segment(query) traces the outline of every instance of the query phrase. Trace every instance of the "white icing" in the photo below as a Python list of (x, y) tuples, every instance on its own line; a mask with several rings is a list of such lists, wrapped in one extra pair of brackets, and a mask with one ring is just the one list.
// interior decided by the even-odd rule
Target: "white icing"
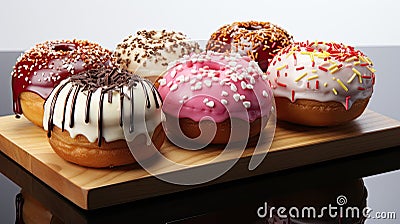
[[(317, 56), (317, 51), (314, 57), (315, 64), (313, 68), (310, 54), (306, 54), (306, 48), (300, 46), (298, 51), (285, 50), (287, 53), (280, 52), (271, 62), (267, 71), (267, 77), (273, 90), (274, 96), (279, 97), (285, 97), (289, 99), (293, 102), (298, 99), (309, 99), (321, 102), (335, 101), (341, 103), (346, 107), (346, 97), (348, 97), (348, 109), (357, 99), (365, 99), (371, 96), (373, 91), (373, 72), (369, 69), (373, 70), (372, 65), (364, 66), (353, 64), (357, 61), (340, 61), (332, 59), (329, 61), (324, 61), (324, 59)], [(328, 69), (335, 64), (344, 64), (338, 71), (333, 72), (333, 70), (323, 71), (318, 67), (321, 66)], [(351, 79), (354, 73), (353, 68), (360, 72), (362, 76), (372, 77), (370, 78), (362, 78), (357, 75), (352, 81)], [(327, 46), (319, 44), (318, 49), (326, 50)], [(295, 70), (304, 66), (304, 69)], [(338, 83), (341, 81), (345, 87)], [(359, 87), (365, 89), (360, 91)], [(361, 78), (362, 83), (360, 83), (359, 78)], [(361, 60), (360, 64), (365, 63)], [(318, 90), (316, 87), (318, 81)], [(294, 90), (294, 96), (291, 95)], [(307, 86), (309, 82), (309, 89)], [(337, 93), (335, 96), (335, 89)]]
[[(70, 129), (70, 113), (74, 89), (68, 99), (66, 106), (65, 124), (64, 127), (69, 133), (72, 139), (79, 135), (83, 135), (91, 142), (97, 141), (98, 137), (98, 127), (99, 105), (101, 89), (97, 89), (92, 95), (90, 105), (89, 122), (85, 124), (85, 113), (87, 96), (87, 92), (79, 91), (77, 96), (74, 117), (74, 126)], [(156, 127), (161, 123), (161, 104), (159, 110), (155, 106), (155, 101), (151, 91), (151, 86), (146, 83), (144, 87), (148, 90), (151, 107), (145, 109), (146, 101), (143, 86), (139, 83), (136, 87), (132, 87), (133, 89), (135, 130), (134, 135), (144, 134), (147, 136), (151, 135)], [(113, 90), (112, 103), (108, 103), (108, 93), (104, 93), (103, 108), (103, 138), (108, 142), (125, 139), (123, 128), (120, 125), (120, 93)], [(73, 85), (70, 81), (59, 93), (54, 110), (53, 124), (61, 129), (62, 125), (64, 105), (66, 101), (69, 90)], [(43, 125), (45, 130), (48, 130), (48, 121), (50, 113), (50, 108), (55, 94), (61, 86), (70, 80), (68, 79), (62, 81), (53, 91), (45, 102), (44, 109), (44, 114)], [(126, 85), (123, 88), (125, 94), (124, 101), (124, 111), (123, 116), (125, 121), (129, 120), (130, 112), (130, 103), (131, 93)]]

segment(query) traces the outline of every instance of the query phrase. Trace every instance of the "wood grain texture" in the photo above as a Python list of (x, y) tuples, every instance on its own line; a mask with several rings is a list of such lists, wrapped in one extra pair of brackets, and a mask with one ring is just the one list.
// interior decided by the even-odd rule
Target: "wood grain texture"
[[(0, 117), (0, 150), (28, 171), (75, 204), (84, 209), (93, 209), (185, 190), (199, 186), (183, 186), (166, 183), (149, 174), (138, 165), (134, 165), (107, 169), (93, 169), (82, 167), (66, 162), (55, 154), (48, 143), (45, 131), (32, 124), (24, 118), (16, 119), (12, 116)], [(315, 128), (295, 125), (282, 122), (278, 122), (273, 143), (266, 157), (257, 169), (249, 172), (248, 167), (250, 159), (253, 155), (254, 147), (249, 147), (245, 150), (237, 164), (228, 172), (217, 179), (202, 186), (263, 174), (349, 156), (400, 145), (400, 122), (371, 111), (367, 110), (360, 118), (345, 125), (327, 128)], [(216, 157), (221, 153), (221, 146), (215, 146), (202, 150), (186, 150), (178, 148), (167, 141), (163, 146), (161, 151), (167, 158), (180, 163), (201, 168), (205, 166), (212, 167), (223, 163), (230, 159), (228, 156), (222, 159)], [(184, 172), (186, 170), (174, 170), (160, 164), (158, 173), (165, 174)], [(203, 165), (210, 162), (211, 164)]]

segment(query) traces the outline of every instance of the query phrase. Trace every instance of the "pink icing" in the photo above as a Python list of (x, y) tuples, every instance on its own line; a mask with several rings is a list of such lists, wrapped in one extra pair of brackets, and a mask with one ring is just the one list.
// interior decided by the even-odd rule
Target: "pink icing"
[(252, 61), (247, 57), (243, 57), (238, 54), (223, 54), (208, 51), (198, 54), (193, 54), (171, 64), (163, 79), (159, 80), (160, 85), (158, 89), (164, 101), (163, 107), (163, 111), (170, 115), (181, 118), (189, 118), (197, 122), (208, 116), (216, 122), (222, 122), (230, 117), (237, 118), (251, 122), (263, 116), (268, 117), (272, 106), (272, 101), (273, 95), (266, 78), (256, 62)]

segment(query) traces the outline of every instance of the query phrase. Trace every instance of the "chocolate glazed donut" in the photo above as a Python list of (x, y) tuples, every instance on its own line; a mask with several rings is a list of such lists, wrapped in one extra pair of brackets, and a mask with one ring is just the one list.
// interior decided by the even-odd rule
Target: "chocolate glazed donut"
[(22, 114), (35, 124), (41, 127), (43, 118), (43, 106), (44, 102), (50, 94), (53, 89), (63, 80), (73, 75), (88, 69), (104, 67), (111, 67), (112, 53), (97, 44), (82, 40), (63, 40), (61, 41), (49, 41), (35, 45), (34, 47), (26, 52), (19, 58), (13, 70), (12, 75), (13, 106), (14, 112), (18, 118)]

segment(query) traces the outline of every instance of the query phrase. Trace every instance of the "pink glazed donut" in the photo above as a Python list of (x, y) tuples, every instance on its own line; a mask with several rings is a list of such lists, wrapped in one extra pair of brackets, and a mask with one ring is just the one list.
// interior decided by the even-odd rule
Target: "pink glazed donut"
[[(199, 126), (200, 122), (204, 122), (203, 131), (208, 132), (209, 123), (216, 123), (216, 132), (211, 143), (216, 144), (225, 144), (231, 141), (242, 141), (259, 134), (266, 126), (272, 106), (273, 95), (265, 76), (256, 62), (235, 53), (218, 53), (209, 51), (191, 55), (171, 63), (163, 78), (159, 80), (159, 91), (164, 101), (163, 110), (166, 116), (166, 121), (179, 118), (179, 130), (166, 130), (171, 133), (178, 135), (182, 133), (189, 138), (196, 138), (202, 141), (199, 137), (201, 133)], [(247, 133), (231, 134), (233, 122), (236, 129), (243, 130)]]

